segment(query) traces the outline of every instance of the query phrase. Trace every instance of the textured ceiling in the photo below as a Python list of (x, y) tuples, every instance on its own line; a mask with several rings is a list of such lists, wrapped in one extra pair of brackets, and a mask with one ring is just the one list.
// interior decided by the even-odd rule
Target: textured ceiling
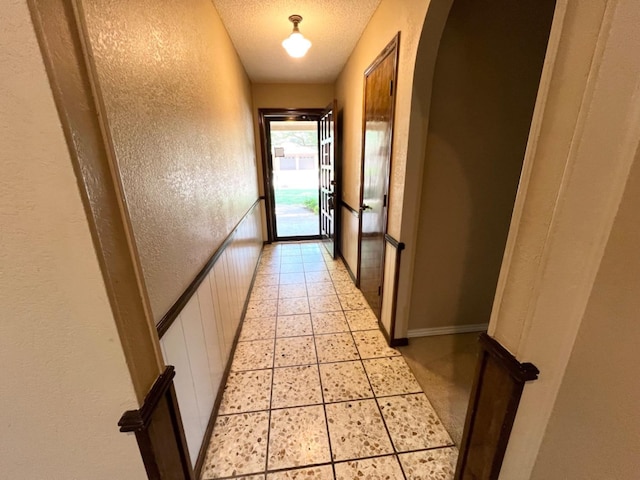
[[(381, 0), (213, 0), (251, 80), (257, 83), (329, 83), (334, 81), (344, 65), (371, 16)], [(299, 27), (302, 34), (312, 42), (312, 46), (306, 56), (300, 59), (295, 59), (288, 56), (280, 43), (291, 33), (293, 25), (287, 19), (291, 14), (299, 14), (304, 18)]]

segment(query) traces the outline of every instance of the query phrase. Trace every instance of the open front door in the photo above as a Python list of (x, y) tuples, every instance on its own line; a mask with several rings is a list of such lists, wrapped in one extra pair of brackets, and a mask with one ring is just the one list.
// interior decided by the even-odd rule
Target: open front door
[(335, 216), (336, 208), (336, 190), (335, 163), (336, 159), (335, 152), (336, 126), (335, 116), (336, 110), (336, 100), (326, 108), (319, 121), (320, 182), (320, 231), (321, 237), (326, 248), (333, 258), (336, 258), (336, 220)]

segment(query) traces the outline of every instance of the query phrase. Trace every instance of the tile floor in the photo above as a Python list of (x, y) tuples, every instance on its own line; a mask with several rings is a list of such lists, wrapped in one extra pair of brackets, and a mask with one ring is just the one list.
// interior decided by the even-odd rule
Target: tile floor
[(452, 480), (458, 451), (399, 351), (388, 347), (377, 326), (376, 318), (351, 280), (342, 263), (331, 259), (319, 243), (269, 244), (263, 252), (241, 333), (203, 469), (202, 480), (237, 478), (256, 480), (304, 479), (309, 480), (377, 479), (400, 480)]

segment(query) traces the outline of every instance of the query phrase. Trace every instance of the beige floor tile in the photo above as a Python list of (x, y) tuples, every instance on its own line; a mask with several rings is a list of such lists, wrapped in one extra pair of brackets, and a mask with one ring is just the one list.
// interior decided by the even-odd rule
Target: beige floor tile
[(279, 281), (280, 285), (295, 284), (305, 284), (305, 273), (281, 273)]
[(399, 458), (406, 476), (407, 480), (453, 480), (454, 478), (458, 454), (458, 449), (454, 447), (400, 454)]
[(316, 352), (312, 335), (303, 337), (277, 338), (276, 343), (275, 358), (274, 363), (276, 367), (312, 364), (317, 363)]
[(280, 285), (279, 290), (279, 298), (292, 298), (307, 297), (307, 289), (304, 282), (300, 284), (292, 284)]
[(375, 400), (362, 400), (359, 401), (336, 403), (326, 405), (326, 410), (333, 455), (334, 460), (348, 460), (392, 453), (393, 449), (378, 409)]
[(275, 254), (265, 252), (261, 257), (258, 265), (260, 266), (279, 265), (280, 263), (280, 257), (277, 255), (273, 255)]
[[(267, 245), (263, 250), (239, 340), (204, 466), (202, 480), (230, 477), (240, 480), (331, 480), (338, 480), (404, 480), (401, 464), (408, 480), (452, 480), (457, 454), (452, 441), (400, 353), (389, 347), (379, 330), (377, 320), (360, 291), (355, 286), (343, 262), (331, 259), (321, 244), (310, 242)], [(336, 467), (328, 465), (332, 452)]]
[(303, 262), (306, 263), (324, 263), (324, 259), (320, 251), (318, 250), (314, 250), (316, 251), (304, 251), (302, 252)]
[(280, 273), (299, 273), (304, 272), (304, 268), (302, 263), (285, 263), (281, 265), (280, 266)]
[(339, 270), (346, 271), (346, 268), (343, 263), (339, 260), (333, 260), (329, 258), (330, 259), (325, 259), (326, 266), (328, 271)]
[(259, 412), (235, 415), (223, 416), (218, 417), (214, 426), (211, 442), (208, 447), (203, 469), (202, 479), (213, 479), (227, 476), (259, 473), (264, 471), (266, 459), (267, 436), (269, 416), (268, 412)]
[(338, 294), (339, 299), (343, 309), (345, 310), (356, 310), (365, 309), (369, 308), (369, 307), (364, 297), (361, 293), (356, 293), (354, 294)]
[(402, 471), (395, 456), (386, 456), (371, 459), (359, 460), (355, 460), (336, 464), (335, 467), (336, 480), (405, 480)]
[(278, 300), (278, 304), (277, 308), (278, 316), (291, 315), (303, 314), (307, 314), (310, 312), (309, 307), (309, 303), (306, 297), (301, 297), (299, 298), (282, 298)]
[(396, 450), (401, 452), (453, 445), (452, 441), (425, 395), (417, 394), (382, 398), (378, 400), (382, 414)]
[(327, 364), (321, 364), (319, 365), (325, 403), (332, 402), (372, 398), (373, 394), (363, 366), (360, 361), (347, 362)]
[(321, 466), (282, 471), (278, 472), (270, 473), (267, 476), (267, 480), (333, 480), (333, 470), (330, 464)]
[(350, 276), (348, 272), (345, 270), (337, 269), (335, 269), (330, 271), (330, 273), (331, 277), (334, 282), (350, 282), (352, 281)]
[(304, 263), (304, 271), (307, 272), (323, 272), (327, 271), (327, 269), (325, 263), (320, 259), (319, 261), (308, 263)]
[(307, 283), (312, 283), (331, 282), (331, 277), (327, 271), (322, 271), (318, 272), (305, 272), (305, 279)]
[(351, 310), (345, 312), (345, 316), (350, 328), (352, 332), (366, 330), (378, 330), (378, 320), (371, 309), (365, 309), (361, 310)]
[(333, 281), (334, 288), (338, 294), (359, 294), (360, 290), (356, 286), (350, 278), (345, 281)]
[(249, 318), (244, 320), (239, 340), (241, 342), (245, 341), (269, 339), (275, 338), (276, 322), (276, 317), (268, 317), (266, 318)]
[(317, 335), (333, 333), (349, 332), (349, 327), (342, 311), (337, 311), (335, 312), (326, 312), (312, 313), (311, 315), (314, 333)]
[(281, 263), (282, 265), (296, 263), (302, 263), (302, 256), (298, 254), (299, 255), (283, 255), (281, 258)]
[(279, 280), (280, 274), (257, 274), (254, 284), (254, 287), (263, 286), (276, 286), (279, 284)]
[(230, 373), (226, 384), (224, 388), (224, 392), (218, 414), (223, 415), (265, 410), (269, 410), (271, 392), (272, 374), (272, 370), (259, 370)]
[(386, 340), (380, 331), (377, 329), (375, 330), (361, 331), (353, 332), (353, 336), (361, 358), (374, 358), (394, 356), (401, 356), (400, 352), (395, 349), (389, 347)]
[(323, 406), (311, 406), (276, 410), (272, 411), (271, 418), (271, 428), (269, 438), (269, 451), (268, 466), (269, 470), (309, 465), (330, 461), (330, 453)]
[(272, 399), (272, 408), (281, 408), (302, 406), (322, 403), (322, 397), (318, 369), (317, 365), (306, 365), (293, 367), (275, 368), (274, 373)]
[(350, 333), (335, 333), (337, 334), (315, 335), (315, 341), (318, 357), (318, 361), (322, 363), (346, 361), (359, 359), (358, 353)]
[(245, 318), (257, 318), (272, 317), (277, 315), (278, 300), (253, 300), (248, 303), (246, 314)]
[(257, 341), (238, 342), (231, 366), (231, 371), (242, 371), (263, 369), (272, 367), (274, 355), (274, 340), (255, 340)]
[(278, 288), (275, 286), (254, 286), (250, 296), (251, 301), (256, 300), (256, 301), (263, 300), (272, 300), (278, 298)]
[(309, 302), (309, 307), (311, 312), (325, 312), (342, 311), (341, 305), (336, 295), (329, 295), (325, 296), (309, 296), (308, 300)]
[(263, 265), (259, 265), (257, 270), (257, 274), (264, 275), (272, 274), (276, 274), (280, 273), (280, 264), (276, 262), (271, 263)]
[(314, 283), (307, 283), (307, 289), (310, 296), (319, 296), (332, 295), (336, 295), (336, 292), (333, 286), (333, 282), (318, 282)]
[(277, 321), (277, 326), (276, 337), (291, 337), (312, 335), (313, 332), (311, 322), (311, 318), (309, 314), (302, 314), (298, 315), (278, 316)]
[(385, 358), (363, 360), (363, 364), (376, 396), (383, 396), (398, 395), (412, 393), (421, 393), (422, 391), (413, 374), (402, 357), (389, 357)]
[(281, 257), (290, 256), (300, 256), (301, 254), (301, 250), (299, 245), (289, 244), (281, 244), (279, 250)]

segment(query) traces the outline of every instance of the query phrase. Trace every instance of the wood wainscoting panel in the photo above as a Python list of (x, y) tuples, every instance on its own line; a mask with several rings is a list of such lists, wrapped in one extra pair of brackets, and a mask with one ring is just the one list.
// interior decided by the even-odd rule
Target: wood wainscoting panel
[(341, 211), (340, 218), (341, 226), (339, 252), (354, 282), (357, 283), (358, 247), (359, 212), (351, 206), (341, 201)]
[(484, 333), (479, 336), (480, 351), (465, 424), (456, 471), (455, 480), (494, 480), (498, 478), (518, 406), (525, 383), (537, 379), (539, 372), (535, 366), (529, 363), (520, 363), (503, 347), (494, 339)]
[(178, 402), (180, 406), (191, 466), (195, 469), (197, 473), (210, 432), (211, 420), (219, 403), (221, 388), (241, 323), (245, 305), (263, 245), (260, 210), (254, 206), (234, 232), (205, 275), (199, 281), (198, 285), (170, 325), (164, 332), (160, 340), (166, 364), (175, 366), (175, 388)]

